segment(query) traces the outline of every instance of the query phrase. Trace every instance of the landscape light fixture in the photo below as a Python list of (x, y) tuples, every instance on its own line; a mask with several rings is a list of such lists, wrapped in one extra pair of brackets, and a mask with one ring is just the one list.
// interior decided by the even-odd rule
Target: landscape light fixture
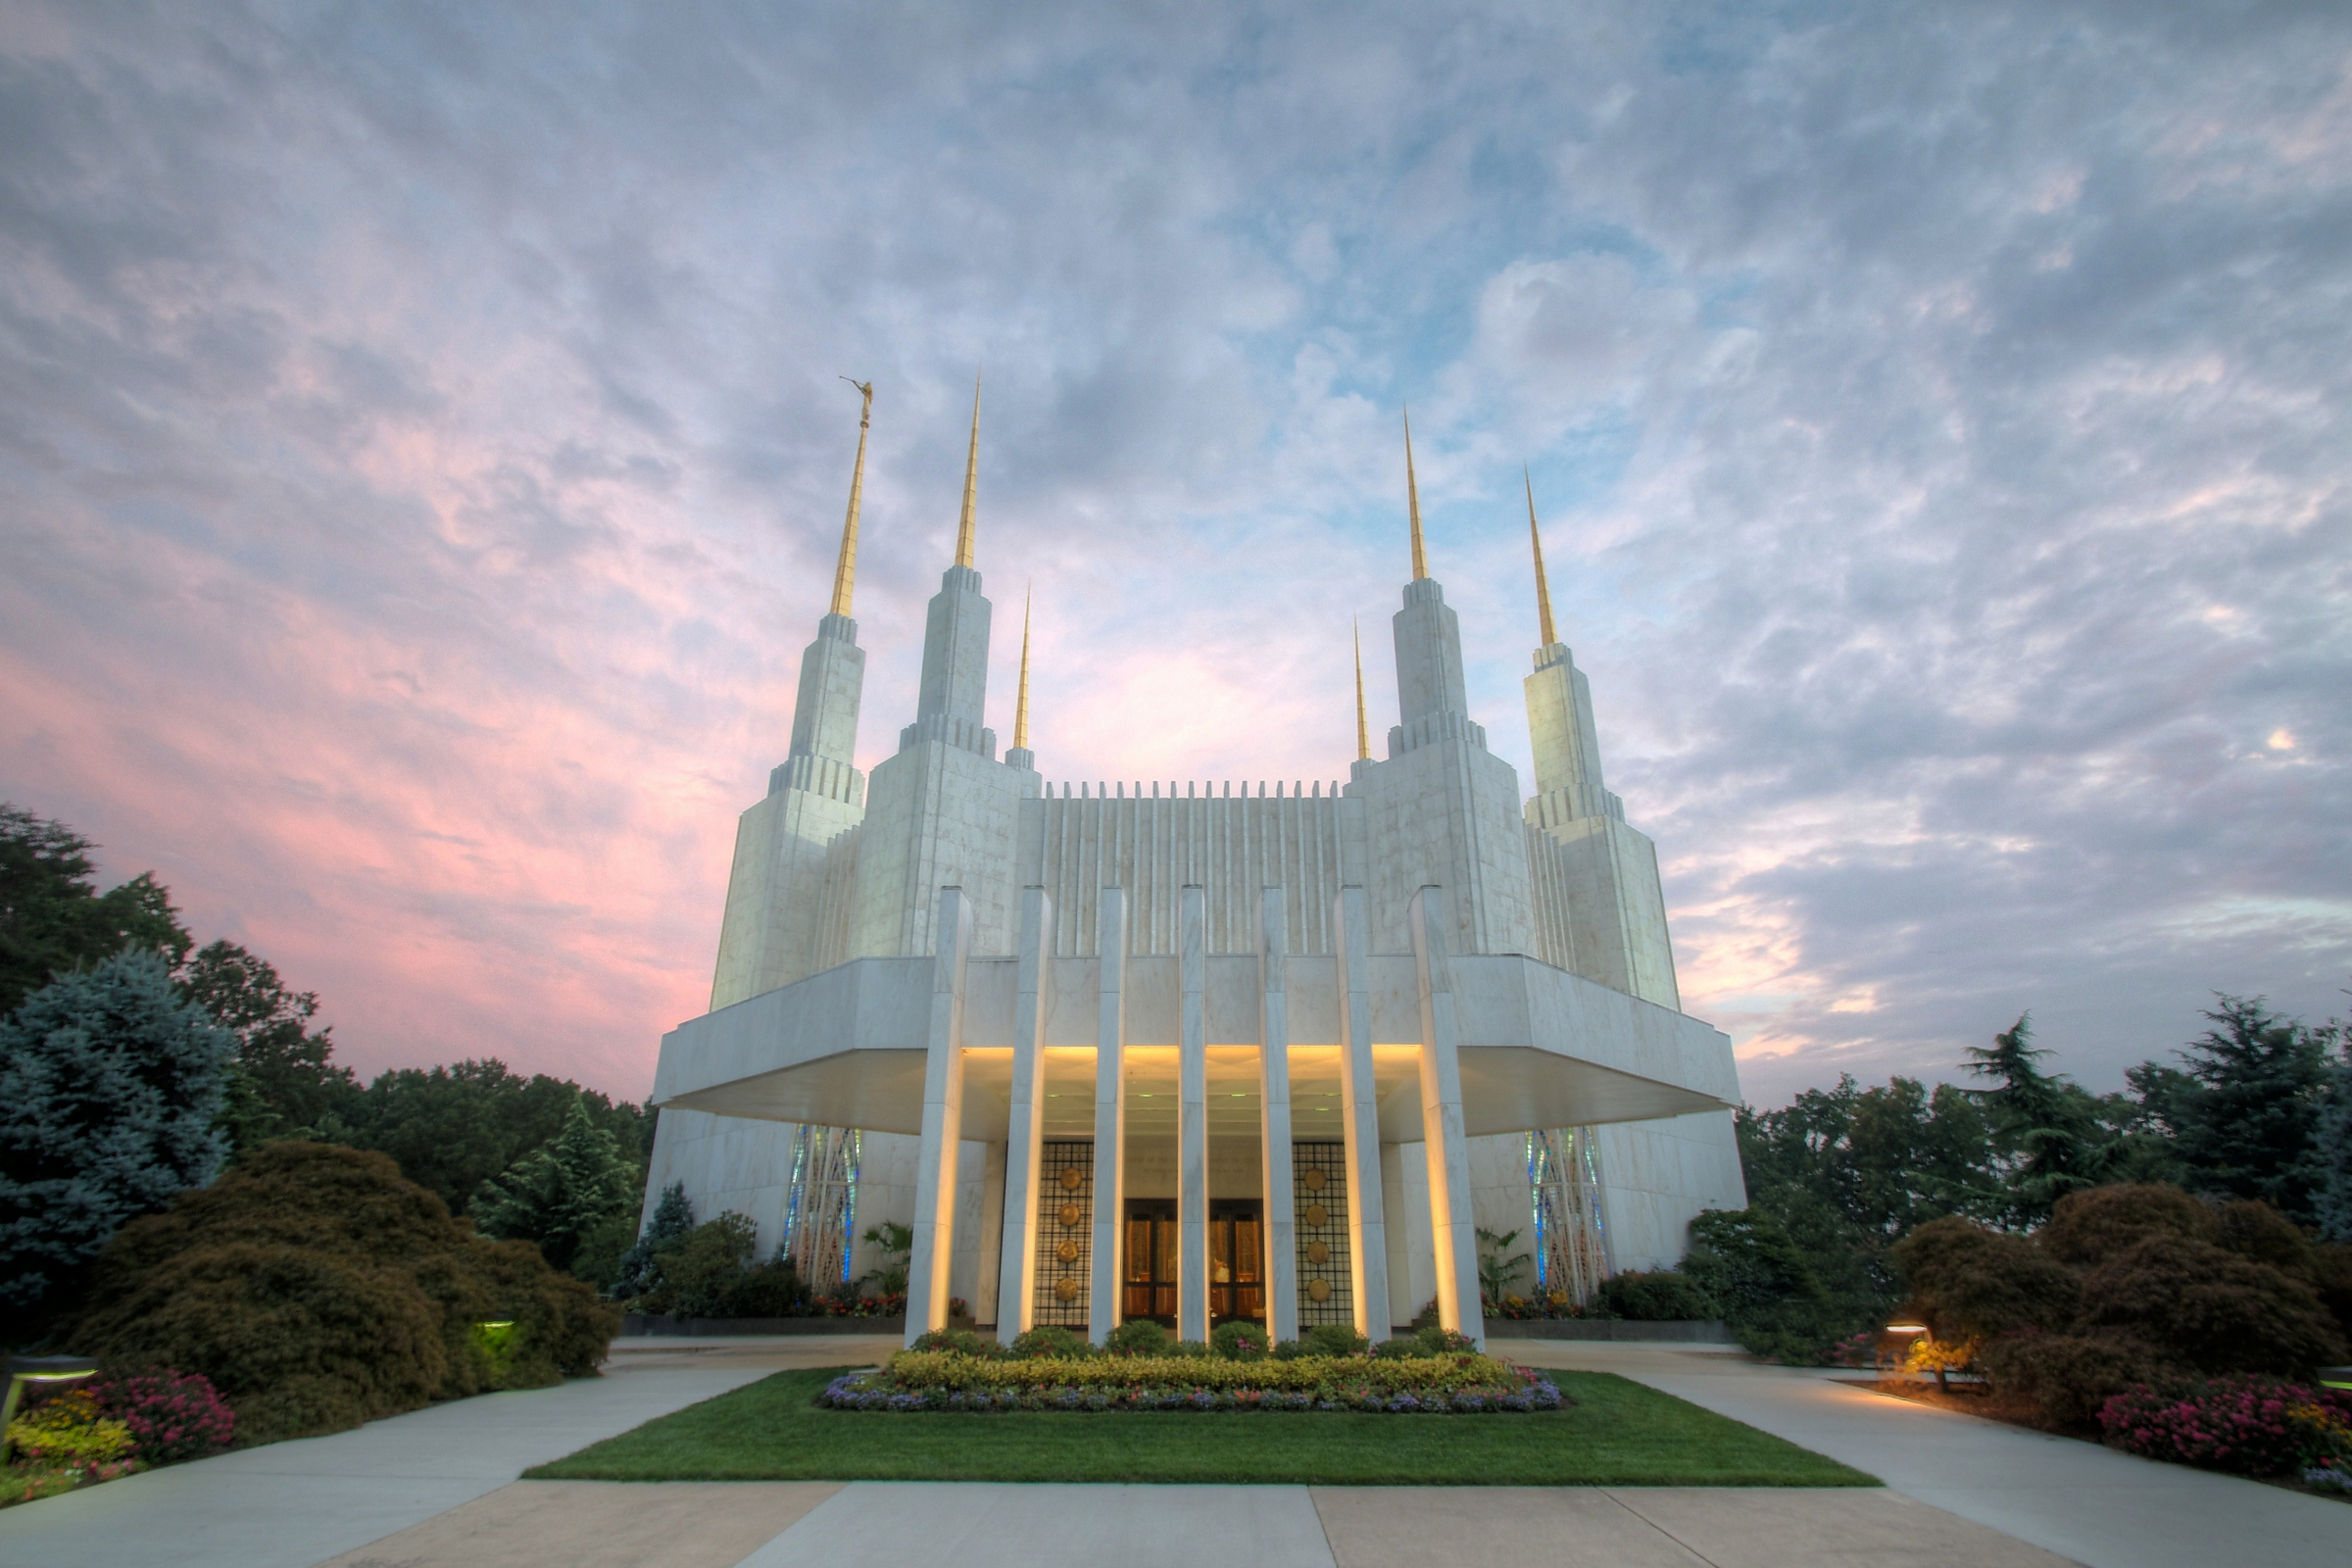
[(1899, 1322), (1886, 1325), (1885, 1332), (1891, 1335), (1904, 1336), (1925, 1336), (1931, 1333), (1929, 1326), (1923, 1323), (1913, 1322)]
[(6, 1430), (17, 1414), (24, 1386), (31, 1383), (67, 1383), (86, 1380), (98, 1371), (98, 1362), (92, 1358), (68, 1356), (35, 1357), (11, 1355), (8, 1359), (8, 1385), (4, 1399), (0, 1399), (0, 1463), (6, 1462), (11, 1446)]

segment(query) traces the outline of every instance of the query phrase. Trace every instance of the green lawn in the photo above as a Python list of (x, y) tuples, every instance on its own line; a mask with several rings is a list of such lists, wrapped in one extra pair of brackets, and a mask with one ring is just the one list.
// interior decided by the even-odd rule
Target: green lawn
[(1351, 1413), (888, 1413), (819, 1410), (810, 1400), (841, 1369), (783, 1372), (525, 1472), (528, 1479), (651, 1481), (803, 1480), (1503, 1485), (1869, 1486), (1876, 1479), (1774, 1437), (1612, 1374), (1553, 1373), (1574, 1408), (1530, 1414), (1396, 1415)]

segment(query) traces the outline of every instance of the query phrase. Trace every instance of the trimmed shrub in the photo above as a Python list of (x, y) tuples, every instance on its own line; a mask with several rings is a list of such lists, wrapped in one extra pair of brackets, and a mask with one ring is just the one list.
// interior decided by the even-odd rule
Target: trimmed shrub
[(2076, 1277), (2023, 1238), (1995, 1232), (1962, 1218), (1948, 1217), (1922, 1224), (1890, 1250), (1890, 1256), (1938, 1340), (1984, 1339), (2025, 1330), (2056, 1333), (2070, 1327), (2081, 1291)]
[[(125, 1369), (170, 1365), (201, 1373), (228, 1399), (240, 1446), (339, 1430), (428, 1402), (496, 1388), (542, 1386), (595, 1370), (618, 1322), (587, 1286), (551, 1270), (532, 1244), (478, 1238), (432, 1194), (403, 1179), (387, 1155), (316, 1144), (280, 1143), (261, 1147), (210, 1188), (179, 1195), (169, 1211), (125, 1225), (98, 1260), (89, 1308), (67, 1338), (73, 1348)], [(513, 1323), (500, 1349), (476, 1326), (488, 1320)]]
[(2161, 1356), (2204, 1373), (2266, 1373), (2298, 1375), (2340, 1358), (2344, 1347), (2333, 1320), (2311, 1288), (2268, 1265), (2174, 1232), (2153, 1232), (2091, 1271), (2082, 1284), (2079, 1327), (2119, 1331), (2142, 1341)]
[(1678, 1270), (1625, 1272), (1603, 1281), (1597, 1293), (1606, 1315), (1637, 1321), (1680, 1321), (1709, 1319), (1717, 1315), (1715, 1302), (1701, 1287)]
[(949, 1351), (980, 1359), (994, 1359), (1004, 1353), (995, 1341), (988, 1340), (969, 1330), (949, 1329), (926, 1332), (918, 1336), (908, 1348), (918, 1351)]
[(2037, 1242), (2051, 1258), (2082, 1268), (2094, 1267), (2137, 1243), (2151, 1232), (2162, 1232), (2208, 1243), (2217, 1239), (2213, 1209), (2179, 1187), (2166, 1184), (2117, 1184), (2071, 1193), (2058, 1201), (2048, 1224), (2038, 1233)]
[(752, 1268), (724, 1286), (720, 1293), (721, 1315), (733, 1317), (781, 1317), (799, 1315), (807, 1310), (808, 1294), (790, 1260), (779, 1259)]
[(1048, 1325), (1033, 1328), (1016, 1336), (1010, 1347), (1011, 1355), (1022, 1358), (1054, 1357), (1069, 1359), (1082, 1358), (1093, 1353), (1093, 1346), (1084, 1336), (1066, 1327)]
[(635, 1311), (689, 1317), (726, 1315), (728, 1292), (750, 1271), (757, 1249), (757, 1223), (740, 1213), (727, 1211), (694, 1228), (654, 1254), (651, 1264), (652, 1284), (630, 1304)]
[(235, 1415), (208, 1379), (201, 1375), (166, 1370), (103, 1374), (83, 1385), (110, 1417), (122, 1420), (131, 1434), (136, 1457), (154, 1465), (204, 1457), (229, 1447), (234, 1435)]
[(1261, 1359), (1268, 1353), (1270, 1343), (1266, 1330), (1261, 1325), (1240, 1320), (1230, 1320), (1215, 1327), (1210, 1337), (1210, 1343), (1216, 1354), (1227, 1359), (1249, 1361)]
[(1326, 1324), (1312, 1327), (1303, 1333), (1299, 1342), (1308, 1355), (1345, 1356), (1363, 1353), (1370, 1348), (1370, 1340), (1348, 1324)]
[(1104, 1349), (1115, 1354), (1153, 1356), (1164, 1354), (1171, 1337), (1163, 1325), (1149, 1319), (1132, 1319), (1120, 1324), (1109, 1332), (1104, 1343)]
[(2048, 1421), (2074, 1429), (2094, 1425), (2106, 1400), (2138, 1385), (2164, 1381), (2173, 1374), (2143, 1347), (2124, 1336), (2097, 1337), (2021, 1333), (1994, 1340), (1980, 1348), (1976, 1358), (1996, 1396), (2028, 1401)]
[(1170, 1342), (1162, 1353), (1171, 1358), (1180, 1359), (1193, 1359), (1207, 1358), (1213, 1355), (1212, 1348), (1206, 1342), (1177, 1339)]

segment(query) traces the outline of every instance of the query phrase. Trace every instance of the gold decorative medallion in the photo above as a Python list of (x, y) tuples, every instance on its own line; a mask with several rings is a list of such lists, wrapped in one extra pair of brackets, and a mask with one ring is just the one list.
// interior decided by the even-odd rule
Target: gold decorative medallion
[(1311, 1227), (1321, 1227), (1329, 1222), (1329, 1212), (1321, 1203), (1309, 1203), (1302, 1214), (1306, 1224)]
[(1068, 1303), (1075, 1299), (1080, 1290), (1075, 1281), (1066, 1278), (1056, 1282), (1054, 1289), (1054, 1298), (1063, 1303)]
[(1083, 1217), (1083, 1212), (1079, 1206), (1073, 1202), (1065, 1202), (1060, 1209), (1058, 1215), (1060, 1223), (1065, 1227), (1077, 1227)]
[(1320, 1240), (1309, 1244), (1306, 1250), (1306, 1256), (1310, 1263), (1320, 1265), (1328, 1262), (1331, 1256), (1329, 1246)]
[(1310, 1168), (1303, 1173), (1302, 1180), (1303, 1185), (1310, 1193), (1319, 1192), (1327, 1185), (1328, 1179), (1325, 1172), (1318, 1168)]
[(1329, 1282), (1321, 1279), (1317, 1279), (1309, 1282), (1307, 1289), (1307, 1295), (1310, 1300), (1319, 1303), (1328, 1300), (1332, 1294), (1332, 1288)]
[(1075, 1263), (1079, 1254), (1079, 1249), (1074, 1240), (1064, 1239), (1056, 1249), (1055, 1255), (1064, 1265)]
[(1060, 1184), (1065, 1191), (1074, 1193), (1082, 1186), (1084, 1178), (1080, 1170), (1074, 1166), (1068, 1166), (1061, 1171), (1059, 1179)]

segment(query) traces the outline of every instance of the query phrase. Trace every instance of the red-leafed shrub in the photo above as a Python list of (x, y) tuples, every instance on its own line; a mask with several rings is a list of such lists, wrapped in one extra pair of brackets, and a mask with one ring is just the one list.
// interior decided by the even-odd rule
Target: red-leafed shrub
[(2228, 1378), (2166, 1392), (2142, 1386), (2108, 1399), (2099, 1415), (2109, 1445), (2147, 1457), (2252, 1476), (2295, 1475), (2324, 1460), (2338, 1440), (2333, 1436), (2352, 1415), (2352, 1401), (2336, 1392), (2254, 1378)]
[(1954, 1341), (1981, 1339), (2020, 1331), (2060, 1332), (2067, 1328), (2076, 1311), (2079, 1287), (2075, 1274), (2046, 1257), (2026, 1238), (1993, 1232), (1963, 1218), (1940, 1218), (1919, 1226), (1891, 1249), (1891, 1257), (1917, 1303), (1930, 1315), (1936, 1339)]
[(565, 1376), (594, 1373), (619, 1318), (583, 1283), (552, 1271), (532, 1243), (482, 1239), (382, 1154), (306, 1143), (266, 1144), (207, 1189), (180, 1194), (168, 1210), (124, 1225), (99, 1258), (88, 1309), (68, 1338), (71, 1348), (125, 1370), (166, 1365), (202, 1372), (234, 1409), (239, 1446), (335, 1431), (443, 1398), (556, 1383)]
[(2161, 1232), (2202, 1242), (2216, 1241), (2216, 1218), (2210, 1206), (2178, 1187), (2165, 1184), (2121, 1184), (2072, 1192), (2057, 1201), (2050, 1220), (2036, 1238), (2043, 1250), (2058, 1261), (2084, 1268), (2092, 1267), (2132, 1247), (2151, 1233)]
[(200, 1375), (167, 1370), (107, 1373), (86, 1385), (107, 1416), (122, 1421), (130, 1430), (136, 1457), (153, 1465), (204, 1457), (229, 1447), (234, 1434), (234, 1414), (209, 1380)]
[(2170, 1371), (2143, 1347), (2129, 1338), (2019, 1333), (1991, 1340), (1979, 1350), (1978, 1359), (1995, 1395), (2030, 1401), (2047, 1421), (2072, 1429), (2094, 1424), (2106, 1400), (2137, 1385), (2162, 1381)]
[(2163, 1358), (2210, 1374), (2246, 1373), (2297, 1376), (2337, 1360), (2344, 1349), (2334, 1322), (2312, 1288), (2273, 1267), (2173, 1232), (2154, 1231), (2092, 1270), (2083, 1281), (2079, 1330), (2119, 1332), (2142, 1342)]

